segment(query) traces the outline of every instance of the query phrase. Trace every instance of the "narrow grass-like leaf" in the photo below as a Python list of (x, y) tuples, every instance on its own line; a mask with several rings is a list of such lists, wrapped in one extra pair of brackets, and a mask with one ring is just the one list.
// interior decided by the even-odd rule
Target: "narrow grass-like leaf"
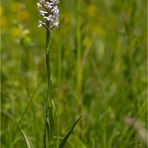
[(21, 137), (17, 137), (10, 146), (10, 148), (14, 148), (16, 143), (21, 139)]
[(50, 136), (51, 139), (54, 135), (55, 129), (54, 115), (55, 117), (54, 113), (55, 115), (54, 110), (54, 103), (52, 99), (51, 104), (52, 105), (48, 107), (49, 115), (48, 114), (49, 119), (50, 131), (49, 130)]
[(32, 148), (31, 143), (28, 137), (22, 129), (21, 128), (21, 132), (22, 134), (24, 139), (27, 146), (27, 148)]
[(59, 148), (63, 148), (65, 145), (67, 141), (73, 130), (79, 121), (80, 121), (81, 117), (81, 115), (73, 125), (69, 132), (67, 134), (64, 138), (59, 146)]
[[(75, 146), (73, 147), (83, 148), (87, 148), (87, 147), (79, 137), (75, 135), (72, 135), (71, 138), (72, 139), (68, 141), (69, 143), (71, 141), (71, 145), (72, 143), (71, 148), (72, 146), (73, 145)], [(91, 147), (92, 148), (94, 148), (92, 144)]]
[(24, 108), (24, 109), (20, 115), (18, 119), (18, 124), (19, 124), (27, 111), (33, 100), (33, 99), (35, 96), (37, 92), (41, 86), (42, 85), (42, 81), (44, 81), (44, 78), (42, 79), (41, 80), (37, 85), (37, 86), (33, 92), (33, 95), (32, 93), (31, 97)]

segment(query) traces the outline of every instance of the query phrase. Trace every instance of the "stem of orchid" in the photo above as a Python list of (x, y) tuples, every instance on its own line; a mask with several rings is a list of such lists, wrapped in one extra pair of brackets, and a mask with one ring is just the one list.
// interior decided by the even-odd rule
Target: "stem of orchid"
[[(59, 43), (58, 50), (58, 84), (59, 90), (58, 94), (59, 102), (57, 112), (57, 136), (56, 147), (58, 148), (59, 147), (59, 143), (60, 129), (60, 125), (61, 121), (60, 123), (61, 117), (61, 109), (60, 111), (61, 107), (61, 104), (60, 106), (61, 102), (62, 95), (61, 91), (62, 77), (62, 45), (63, 44)], [(61, 37), (61, 29), (60, 31), (60, 39)]]
[(47, 72), (48, 84), (47, 97), (47, 101), (46, 99), (47, 103), (47, 104), (51, 101), (50, 98), (50, 93), (51, 79), (51, 75), (50, 60), (50, 32), (48, 29), (46, 32), (46, 64)]
[(43, 136), (44, 140), (44, 148), (45, 148), (50, 145), (50, 141), (51, 141), (54, 135), (54, 131), (56, 131), (53, 129), (55, 124), (54, 123), (53, 119), (54, 115), (53, 110), (54, 112), (53, 108), (54, 104), (51, 98), (51, 83), (52, 85), (51, 76), (50, 58), (50, 34), (51, 30), (55, 27), (58, 27), (59, 21), (59, 11), (58, 6), (59, 0), (39, 0), (39, 2), (37, 4), (40, 16), (41, 16), (41, 20), (39, 20), (39, 24), (38, 27), (45, 27), (46, 29), (46, 49), (45, 53), (46, 59), (47, 79), (48, 84), (47, 91), (47, 95), (44, 101), (45, 105), (44, 104), (45, 110), (44, 116), (45, 114), (44, 121), (45, 119)]
[(50, 32), (47, 28), (46, 33), (46, 52), (45, 50), (46, 58), (46, 62), (47, 76), (47, 80), (48, 84), (47, 89), (47, 96), (45, 100), (45, 119), (44, 123), (45, 121), (44, 126), (44, 148), (46, 148), (46, 145), (49, 143), (47, 139), (47, 134), (48, 136), (48, 140), (49, 138), (49, 134), (48, 119), (48, 105), (51, 105), (50, 95), (51, 89), (51, 72), (50, 68), (51, 70), (50, 65)]

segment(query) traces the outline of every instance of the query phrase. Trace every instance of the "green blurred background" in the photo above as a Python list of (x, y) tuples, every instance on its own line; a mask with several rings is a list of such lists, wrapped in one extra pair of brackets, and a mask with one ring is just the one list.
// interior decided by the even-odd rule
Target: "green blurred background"
[[(147, 72), (146, 68), (147, 56), (147, 8), (146, 10), (147, 0), (82, 0), (81, 27), (81, 66), (83, 67), (82, 80), (83, 113), (82, 122), (82, 127), (77, 126), (67, 142), (67, 148), (146, 148), (146, 140), (147, 99)], [(1, 2), (0, 10), (1, 20), (0, 24), (1, 28), (1, 98), (1, 117), (2, 121), (1, 126), (1, 147), (4, 148), (25, 148), (26, 146), (19, 128), (23, 129), (29, 138), (34, 148), (43, 148), (43, 127), (44, 109), (43, 105), (44, 101), (47, 81), (46, 75), (45, 54), (45, 28), (38, 29), (38, 12), (36, 4), (38, 0), (5, 0)], [(51, 64), (53, 85), (52, 88), (52, 94), (55, 105), (55, 109), (60, 119), (60, 135), (62, 138), (70, 128), (79, 115), (79, 103), (76, 92), (76, 51), (77, 53), (75, 36), (76, 26), (76, 0), (60, 0), (60, 25), (59, 29), (53, 29), (51, 36)], [(61, 61), (58, 60), (61, 55)], [(19, 123), (20, 116), (22, 116)]]

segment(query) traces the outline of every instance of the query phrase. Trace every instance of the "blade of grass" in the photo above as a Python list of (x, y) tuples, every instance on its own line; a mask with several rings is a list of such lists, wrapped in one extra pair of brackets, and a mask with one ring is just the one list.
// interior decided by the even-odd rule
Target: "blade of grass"
[(15, 144), (21, 139), (21, 137), (17, 137), (13, 142), (10, 147), (10, 148), (14, 148)]
[(24, 139), (27, 146), (27, 148), (32, 148), (31, 143), (28, 137), (22, 129), (21, 128), (21, 132), (22, 134)]
[(44, 81), (44, 78), (42, 79), (41, 80), (38, 84), (34, 91), (33, 92), (32, 96), (31, 97), (24, 108), (24, 109), (20, 115), (17, 122), (18, 122), (18, 125), (22, 119), (30, 106), (33, 100), (33, 99), (35, 96), (37, 92), (41, 86), (42, 84), (43, 79)]
[(55, 128), (54, 116), (55, 118), (54, 113), (55, 115), (54, 110), (54, 103), (52, 99), (51, 104), (52, 105), (48, 107), (49, 115), (48, 114), (49, 120), (49, 125), (50, 129), (49, 134), (50, 134), (49, 138), (52, 138), (54, 136)]
[(69, 137), (73, 131), (73, 130), (79, 121), (80, 121), (81, 117), (81, 115), (73, 125), (69, 132), (67, 134), (64, 138), (59, 146), (59, 148), (63, 148), (65, 145)]
[[(82, 16), (82, 1), (80, 0), (76, 0), (76, 21), (77, 19), (76, 24), (76, 46), (77, 52), (76, 67), (77, 72), (76, 75), (76, 90), (77, 98), (78, 106), (79, 114), (82, 115), (83, 111), (83, 100), (82, 85), (83, 85), (82, 82), (83, 78), (82, 77), (82, 69), (81, 65), (82, 49), (81, 50), (82, 46), (81, 42), (82, 40), (81, 28), (82, 22), (81, 18)], [(80, 121), (80, 129), (79, 134), (81, 138), (82, 136), (82, 132), (83, 134), (82, 128), (82, 124)]]

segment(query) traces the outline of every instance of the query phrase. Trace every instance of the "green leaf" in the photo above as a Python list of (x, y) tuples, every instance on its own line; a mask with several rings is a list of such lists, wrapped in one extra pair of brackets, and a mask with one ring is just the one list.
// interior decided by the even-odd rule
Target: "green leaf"
[(22, 129), (21, 128), (21, 132), (22, 134), (24, 139), (27, 146), (27, 148), (32, 148), (31, 143), (28, 137)]
[(55, 124), (54, 119), (55, 121), (54, 117), (55, 118), (54, 103), (52, 99), (51, 104), (52, 105), (48, 107), (48, 112), (49, 116), (48, 114), (49, 121), (49, 125), (50, 127), (49, 132), (50, 130), (49, 134), (50, 132), (50, 137), (51, 139), (54, 135), (55, 129)]
[(15, 144), (21, 139), (21, 137), (17, 137), (13, 142), (10, 147), (10, 148), (14, 148)]
[(73, 131), (73, 130), (79, 121), (80, 121), (81, 117), (81, 115), (73, 125), (69, 132), (67, 134), (64, 138), (59, 146), (59, 148), (63, 148), (65, 145), (69, 137)]

